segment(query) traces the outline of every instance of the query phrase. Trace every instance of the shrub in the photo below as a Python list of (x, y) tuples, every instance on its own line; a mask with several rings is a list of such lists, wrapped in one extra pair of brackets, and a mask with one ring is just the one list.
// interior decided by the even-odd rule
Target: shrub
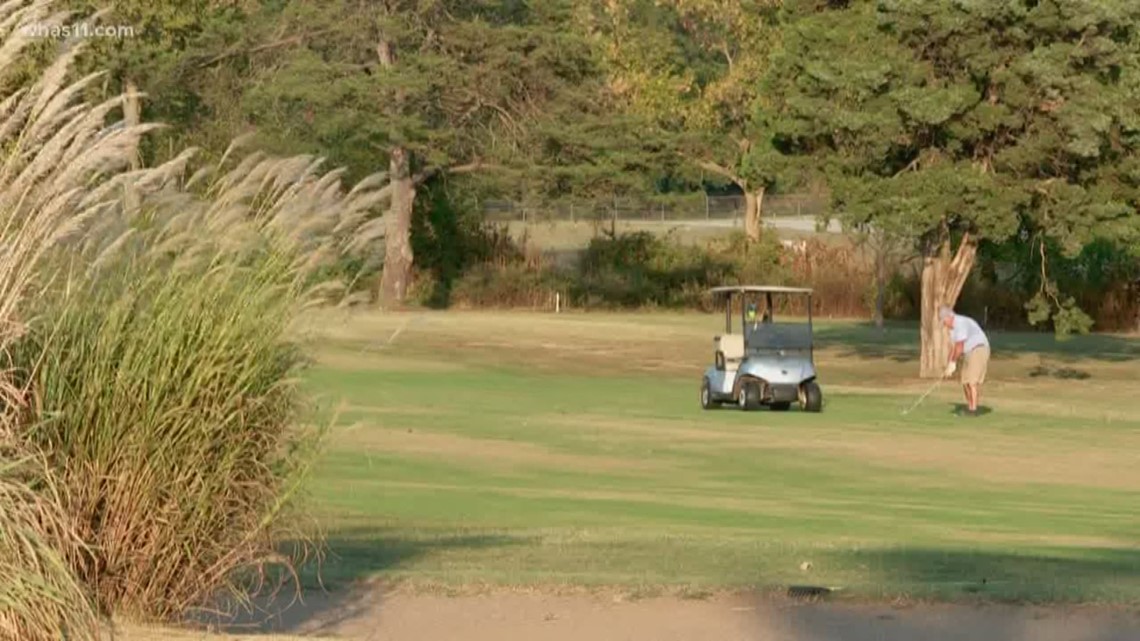
[(70, 110), (70, 100), (86, 83), (66, 87), (62, 78), (79, 49), (58, 58), (38, 76), (20, 59), (32, 41), (22, 36), (25, 28), (33, 24), (56, 25), (65, 17), (54, 13), (48, 2), (6, 3), (0, 7), (0, 18), (7, 26), (0, 38), (0, 75), (5, 80), (0, 125), (0, 203), (0, 311), (0, 455), (0, 595), (0, 637), (7, 639), (94, 639), (98, 634), (98, 620), (85, 588), (66, 563), (66, 552), (83, 547), (56, 492), (58, 486), (49, 469), (35, 463), (43, 460), (22, 441), (24, 426), (36, 416), (32, 397), (20, 381), (12, 351), (28, 332), (27, 303), (36, 300), (52, 273), (45, 269), (45, 255), (101, 209), (100, 197), (87, 191), (97, 177), (125, 168), (130, 157), (120, 151), (135, 144), (143, 128), (104, 129), (101, 122), (117, 103)]
[(278, 553), (280, 541), (295, 538), (284, 520), (319, 432), (299, 425), (303, 404), (295, 383), (303, 358), (287, 338), (290, 324), (304, 305), (322, 291), (309, 288), (310, 277), (337, 255), (327, 232), (360, 213), (374, 197), (368, 190), (330, 198), (328, 192), (339, 193), (334, 175), (320, 175), (311, 159), (273, 159), (251, 155), (199, 191), (186, 191), (174, 180), (142, 195), (140, 214), (124, 211), (85, 233), (84, 242), (60, 254), (59, 285), (48, 289), (27, 312), (43, 319), (14, 349), (14, 360), (27, 372), (37, 400), (38, 417), (22, 431), (24, 442), (45, 452), (63, 506), (88, 548), (66, 554), (77, 575), (91, 588), (102, 610), (169, 620), (227, 590), (242, 603), (267, 564), (289, 567), (292, 560)]
[(49, 479), (42, 474), (42, 467), (30, 458), (13, 458), (10, 451), (0, 464), (0, 577), (0, 638), (30, 641), (54, 641), (60, 639), (84, 641), (97, 639), (98, 619), (84, 589), (63, 559), (60, 550), (81, 547), (81, 543), (70, 529), (68, 516), (54, 499)]
[(470, 268), (453, 286), (451, 293), (452, 304), (460, 307), (481, 308), (515, 308), (546, 309), (554, 306), (553, 296), (564, 289), (565, 281), (559, 272), (531, 267), (522, 262), (504, 265), (486, 263)]
[(644, 231), (593, 238), (585, 251), (570, 289), (575, 305), (586, 307), (694, 307), (702, 305), (705, 291), (713, 286), (749, 282), (781, 283), (787, 278), (779, 260), (779, 246), (772, 241), (752, 245), (744, 241), (742, 235), (733, 235), (704, 247), (681, 243), (673, 235), (659, 236)]
[(37, 309), (47, 321), (24, 344), (19, 361), (34, 366), (33, 384), (42, 418), (27, 428), (24, 441), (45, 451), (59, 487), (60, 500), (88, 548), (68, 556), (78, 576), (91, 587), (102, 609), (169, 619), (227, 587), (242, 592), (233, 571), (276, 558), (274, 535), (280, 511), (295, 489), (299, 448), (313, 435), (294, 427), (301, 402), (291, 380), (301, 363), (300, 353), (282, 339), (297, 299), (281, 259), (271, 254), (182, 266), (149, 249), (100, 271), (100, 278), (80, 279), (65, 292), (43, 300)]
[[(380, 225), (363, 221), (378, 197), (379, 179), (370, 177), (345, 195), (336, 172), (321, 173), (314, 157), (272, 159), (253, 153), (220, 174), (206, 167), (188, 177), (189, 151), (159, 167), (126, 173), (141, 137), (154, 126), (107, 126), (122, 98), (94, 106), (75, 102), (95, 76), (67, 85), (68, 67), (83, 47), (73, 47), (30, 85), (5, 98), (0, 122), (0, 234), (0, 356), (0, 457), (45, 461), (43, 474), (26, 480), (0, 474), (0, 566), (5, 576), (0, 629), (21, 638), (89, 638), (97, 633), (90, 597), (102, 612), (172, 619), (229, 587), (242, 602), (267, 564), (291, 564), (278, 551), (299, 479), (318, 431), (300, 426), (302, 403), (294, 382), (301, 360), (286, 331), (301, 306), (333, 288), (311, 286), (313, 277), (350, 247), (374, 241)], [(0, 6), (0, 17), (9, 25), (0, 54), (0, 76), (11, 69), (24, 25), (62, 20), (45, 2)]]
[(515, 265), (526, 263), (526, 238), (512, 239), (505, 227), (487, 223), (483, 219), (479, 204), (471, 195), (448, 190), (444, 182), (437, 180), (429, 184), (418, 196), (412, 222), (411, 239), (417, 270), (414, 296), (420, 303), (433, 307), (446, 307), (453, 303), (471, 304), (472, 297), (480, 299), (479, 306), (531, 306), (530, 297), (507, 286), (501, 291), (506, 298), (500, 298), (489, 285), (495, 280), (495, 273), (500, 271), (505, 278), (517, 280), (525, 270), (516, 269)]

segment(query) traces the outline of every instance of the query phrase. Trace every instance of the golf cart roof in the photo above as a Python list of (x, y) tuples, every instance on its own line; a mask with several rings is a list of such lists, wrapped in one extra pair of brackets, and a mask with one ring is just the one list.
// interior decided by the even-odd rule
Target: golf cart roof
[(806, 294), (810, 294), (814, 291), (809, 288), (803, 288), (779, 286), (769, 286), (742, 285), (738, 286), (725, 286), (712, 288), (708, 291), (713, 294), (722, 294), (745, 293), (751, 292), (758, 293)]

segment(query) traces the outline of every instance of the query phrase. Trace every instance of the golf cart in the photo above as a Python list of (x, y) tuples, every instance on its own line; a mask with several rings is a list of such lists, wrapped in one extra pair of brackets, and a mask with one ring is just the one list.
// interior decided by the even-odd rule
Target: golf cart
[[(819, 412), (822, 408), (822, 392), (817, 382), (814, 364), (811, 313), (811, 289), (772, 286), (731, 286), (713, 288), (710, 292), (718, 304), (723, 304), (725, 309), (725, 333), (714, 338), (715, 363), (705, 371), (699, 398), (703, 409), (711, 409), (725, 403), (734, 403), (743, 410), (752, 410), (764, 406), (777, 411), (787, 410), (796, 401), (804, 411)], [(806, 296), (807, 321), (774, 323), (773, 296)], [(741, 332), (733, 333), (733, 313), (740, 314)]]

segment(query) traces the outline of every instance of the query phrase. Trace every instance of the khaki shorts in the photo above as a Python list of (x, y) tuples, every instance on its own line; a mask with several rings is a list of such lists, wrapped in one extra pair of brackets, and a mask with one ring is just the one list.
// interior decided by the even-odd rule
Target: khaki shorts
[(960, 380), (963, 385), (978, 385), (984, 383), (990, 354), (990, 347), (983, 345), (972, 350), (965, 355), (961, 371)]

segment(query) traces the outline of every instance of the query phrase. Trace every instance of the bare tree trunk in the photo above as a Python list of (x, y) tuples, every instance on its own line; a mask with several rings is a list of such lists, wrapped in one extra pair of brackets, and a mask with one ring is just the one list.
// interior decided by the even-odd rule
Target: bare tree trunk
[(920, 376), (924, 378), (936, 378), (941, 376), (947, 362), (950, 350), (949, 335), (938, 318), (938, 311), (943, 305), (953, 308), (976, 259), (977, 244), (967, 233), (952, 258), (949, 234), (943, 233), (941, 240), (931, 246), (924, 256), (921, 287), (921, 323)]
[[(389, 178), (392, 188), (392, 196), (385, 226), (385, 254), (380, 286), (380, 304), (386, 307), (398, 306), (405, 301), (414, 262), (414, 256), (411, 244), (411, 223), (416, 193), (416, 182), (412, 172), (411, 152), (406, 147), (396, 146), (389, 150)], [(376, 45), (377, 58), (383, 68), (390, 69), (397, 64), (397, 53), (391, 41), (383, 37)], [(400, 108), (404, 100), (403, 92), (398, 91), (395, 98), (396, 108)]]
[(759, 242), (761, 235), (761, 218), (765, 188), (762, 187), (754, 192), (749, 191), (746, 184), (741, 186), (744, 188), (745, 196), (744, 226), (747, 239), (751, 242)]
[[(125, 83), (123, 108), (124, 122), (125, 126), (132, 127), (141, 124), (141, 107), (138, 89), (133, 80), (128, 79)], [(138, 212), (140, 205), (140, 196), (136, 187), (133, 183), (127, 182), (124, 186), (124, 208), (128, 214), (134, 214)], [(136, 170), (141, 168), (141, 160), (136, 149), (131, 159), (130, 170)]]
[(876, 293), (874, 315), (873, 320), (877, 329), (882, 332), (884, 328), (884, 315), (886, 280), (886, 248), (883, 241), (880, 241), (879, 245), (875, 247), (876, 259), (875, 271)]
[(390, 208), (387, 214), (384, 261), (380, 292), (381, 304), (386, 307), (396, 306), (404, 302), (412, 272), (414, 256), (411, 244), (411, 222), (416, 190), (415, 182), (411, 172), (410, 153), (401, 146), (390, 150), (389, 176), (393, 189)]
[(950, 338), (938, 318), (938, 309), (945, 303), (941, 298), (944, 255), (924, 255), (921, 285), (921, 309), (920, 376), (924, 378), (936, 378), (941, 376), (949, 355), (948, 344)]
[(1133, 332), (1140, 332), (1140, 280), (1135, 280), (1130, 283), (1130, 301), (1133, 312)]

